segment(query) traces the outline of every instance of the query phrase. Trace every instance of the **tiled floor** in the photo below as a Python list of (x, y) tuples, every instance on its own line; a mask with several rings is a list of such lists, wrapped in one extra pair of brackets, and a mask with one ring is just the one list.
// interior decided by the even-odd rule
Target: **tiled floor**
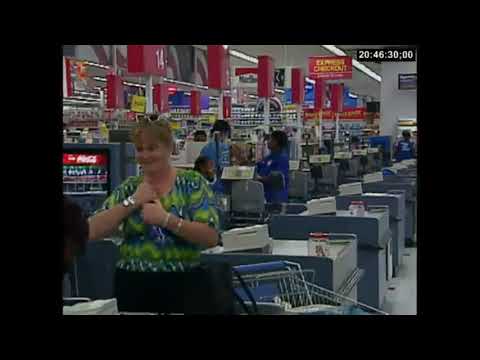
[(383, 310), (393, 315), (417, 315), (417, 253), (416, 248), (406, 248), (404, 254), (407, 255), (403, 257), (404, 262), (399, 272), (399, 276), (391, 280), (389, 284), (389, 288), (394, 288), (394, 290), (388, 290)]

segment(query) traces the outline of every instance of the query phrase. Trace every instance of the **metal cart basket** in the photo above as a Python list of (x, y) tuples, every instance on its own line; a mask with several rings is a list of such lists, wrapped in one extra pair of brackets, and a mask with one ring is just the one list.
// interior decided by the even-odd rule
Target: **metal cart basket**
[(237, 295), (251, 311), (260, 314), (276, 314), (291, 315), (296, 314), (307, 315), (387, 315), (387, 313), (364, 304), (319, 286), (313, 283), (315, 274), (313, 270), (303, 270), (299, 264), (285, 261), (270, 262), (237, 266), (233, 268), (235, 273), (241, 276), (234, 279), (234, 290)]

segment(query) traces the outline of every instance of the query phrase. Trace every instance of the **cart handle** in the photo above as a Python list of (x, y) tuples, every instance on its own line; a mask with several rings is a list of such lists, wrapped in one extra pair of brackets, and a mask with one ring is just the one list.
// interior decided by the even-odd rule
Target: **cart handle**
[(240, 265), (233, 267), (240, 273), (247, 273), (266, 272), (284, 270), (288, 269), (288, 264), (284, 261), (274, 261), (270, 262), (252, 264)]

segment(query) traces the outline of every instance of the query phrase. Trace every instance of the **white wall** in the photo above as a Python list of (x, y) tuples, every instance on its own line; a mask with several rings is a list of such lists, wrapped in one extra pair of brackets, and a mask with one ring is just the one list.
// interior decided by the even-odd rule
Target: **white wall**
[(404, 62), (400, 63), (394, 62), (384, 62), (382, 65), (381, 97), (380, 102), (381, 113), (380, 130), (381, 135), (392, 136), (394, 141), (397, 133), (397, 125), (398, 117), (416, 117), (417, 113), (417, 90), (402, 91), (398, 90), (398, 73), (417, 73), (416, 62)]

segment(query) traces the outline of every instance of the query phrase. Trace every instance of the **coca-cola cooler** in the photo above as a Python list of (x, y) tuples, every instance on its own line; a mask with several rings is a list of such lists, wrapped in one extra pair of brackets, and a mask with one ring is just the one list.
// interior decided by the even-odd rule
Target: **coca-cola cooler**
[(99, 208), (111, 192), (125, 180), (128, 176), (135, 176), (139, 174), (139, 168), (135, 161), (135, 152), (134, 145), (130, 143), (112, 143), (108, 144), (63, 144), (63, 191), (66, 196), (70, 198), (81, 206), (87, 215), (89, 215)]

